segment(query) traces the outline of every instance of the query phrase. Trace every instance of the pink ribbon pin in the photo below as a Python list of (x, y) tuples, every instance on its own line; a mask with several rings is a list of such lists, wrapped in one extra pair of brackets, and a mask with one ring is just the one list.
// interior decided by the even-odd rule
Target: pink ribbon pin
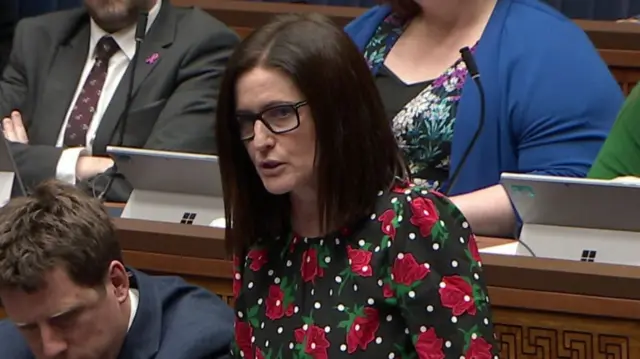
[(158, 53), (154, 53), (145, 60), (146, 64), (153, 64), (158, 60), (159, 56), (159, 54)]

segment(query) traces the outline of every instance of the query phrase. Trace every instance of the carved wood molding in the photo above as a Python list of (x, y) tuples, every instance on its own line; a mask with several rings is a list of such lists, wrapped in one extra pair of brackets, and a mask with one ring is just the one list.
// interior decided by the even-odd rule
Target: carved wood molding
[(501, 344), (501, 358), (506, 359), (630, 359), (630, 337), (611, 334), (583, 332), (539, 327), (527, 327), (509, 324), (495, 324), (495, 332)]

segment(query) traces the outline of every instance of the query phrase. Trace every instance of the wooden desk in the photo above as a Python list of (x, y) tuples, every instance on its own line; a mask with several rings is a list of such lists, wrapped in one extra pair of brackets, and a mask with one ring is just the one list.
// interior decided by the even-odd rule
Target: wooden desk
[[(501, 359), (640, 359), (640, 268), (581, 262), (571, 262), (536, 258), (490, 255), (482, 255), (492, 303), (496, 333), (502, 345)], [(232, 301), (232, 264), (225, 259), (222, 229), (124, 219), (115, 219), (124, 251), (126, 264), (153, 274), (179, 275), (218, 294), (231, 305)], [(479, 248), (504, 243), (505, 239), (479, 238)]]
[[(640, 268), (580, 262), (574, 262), (535, 258), (492, 255), (487, 254), (482, 256), (492, 302), (497, 335), (502, 343), (502, 359), (640, 359), (640, 272)], [(210, 289), (232, 305), (232, 292), (231, 288), (232, 264), (225, 259), (222, 229), (121, 219), (116, 219), (127, 264), (150, 273), (181, 275), (190, 281)], [(479, 247), (504, 243), (504, 239), (479, 238)]]
[[(172, 0), (172, 3), (178, 6), (195, 6), (205, 10), (235, 30), (241, 37), (245, 37), (256, 28), (266, 23), (275, 15), (283, 13), (302, 12), (315, 12), (323, 14), (329, 17), (342, 27), (364, 12), (365, 8), (281, 3), (260, 2), (237, 0)], [(625, 94), (629, 93), (640, 79), (640, 25), (631, 23), (622, 23), (607, 21), (576, 20), (575, 22), (585, 31), (600, 53), (623, 90)]]

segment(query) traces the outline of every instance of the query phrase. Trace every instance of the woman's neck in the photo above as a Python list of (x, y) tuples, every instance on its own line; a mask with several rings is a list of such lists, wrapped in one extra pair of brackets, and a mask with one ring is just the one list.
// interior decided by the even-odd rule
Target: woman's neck
[(317, 200), (317, 197), (314, 191), (300, 191), (290, 193), (291, 209), (291, 222), (293, 231), (300, 236), (309, 237), (320, 237), (323, 233), (323, 227), (320, 223)]
[(462, 37), (474, 34), (481, 33), (488, 22), (496, 3), (499, 0), (421, 0), (419, 3), (422, 10), (420, 14), (413, 20), (412, 25), (414, 28), (424, 34), (428, 34), (429, 38), (434, 42), (445, 41), (449, 39)]

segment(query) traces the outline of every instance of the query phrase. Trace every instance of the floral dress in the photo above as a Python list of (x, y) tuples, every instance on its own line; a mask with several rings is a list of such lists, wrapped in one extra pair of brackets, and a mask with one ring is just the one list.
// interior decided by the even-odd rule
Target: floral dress
[[(446, 184), (449, 177), (449, 166), (455, 121), (459, 102), (468, 72), (464, 62), (460, 58), (436, 79), (418, 84), (406, 85), (383, 65), (387, 55), (404, 31), (408, 23), (392, 13), (383, 20), (364, 49), (364, 56), (376, 79), (376, 83), (381, 94), (387, 113), (391, 113), (390, 117), (395, 135), (401, 147), (415, 182), (436, 190), (446, 189)], [(475, 46), (471, 51), (475, 51)]]
[(236, 299), (235, 340), (231, 350), (233, 358), (298, 359), (356, 358), (485, 359), (497, 358), (498, 346), (494, 337), (490, 307), (480, 259), (473, 234), (459, 210), (438, 192), (428, 192), (421, 187), (403, 185), (387, 192), (380, 192), (375, 212), (357, 224), (321, 238), (308, 238), (292, 235), (256, 243), (243, 260), (236, 259), (233, 288)]

